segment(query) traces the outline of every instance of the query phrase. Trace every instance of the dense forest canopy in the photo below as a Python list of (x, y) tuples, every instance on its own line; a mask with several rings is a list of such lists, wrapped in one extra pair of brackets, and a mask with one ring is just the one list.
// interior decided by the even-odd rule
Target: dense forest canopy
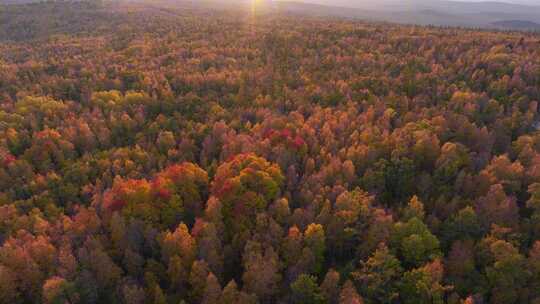
[(356, 303), (540, 303), (540, 114), (540, 36), (533, 34), (397, 25), (238, 10), (132, 4), (114, 5), (95, 1), (0, 6), (0, 303)]

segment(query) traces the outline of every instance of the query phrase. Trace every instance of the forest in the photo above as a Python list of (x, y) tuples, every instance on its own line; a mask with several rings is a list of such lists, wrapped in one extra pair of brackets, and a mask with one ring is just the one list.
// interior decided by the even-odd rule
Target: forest
[(60, 1), (0, 6), (0, 304), (150, 303), (155, 304), (376, 304), (487, 304), (540, 303), (540, 34), (444, 27), (404, 25), (292, 14), (260, 13), (253, 9), (217, 9), (151, 4)]

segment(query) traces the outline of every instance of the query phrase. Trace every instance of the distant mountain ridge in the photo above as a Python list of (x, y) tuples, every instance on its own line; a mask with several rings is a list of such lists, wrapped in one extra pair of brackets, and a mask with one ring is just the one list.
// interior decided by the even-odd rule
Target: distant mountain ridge
[(24, 0), (0, 0), (0, 4), (8, 5), (11, 4), (26, 4), (35, 2), (39, 2), (40, 1)]
[(321, 0), (291, 1), (273, 1), (283, 11), (303, 12), (321, 15), (333, 15), (346, 17), (402, 23), (426, 25), (455, 26), (533, 30), (538, 29), (534, 24), (540, 21), (540, 6), (499, 2), (468, 2), (437, 0), (383, 0), (367, 3), (348, 0), (334, 0), (331, 7), (324, 4), (328, 1)]
[(27, 4), (35, 3), (48, 2), (59, 2), (57, 3), (66, 2), (91, 2), (100, 1), (98, 0), (0, 0), (0, 5), (8, 5)]
[[(327, 0), (260, 0), (259, 9), (266, 11), (278, 11), (284, 13), (304, 14), (318, 16), (329, 16), (360, 19), (372, 21), (382, 21), (409, 24), (470, 27), (518, 30), (540, 30), (540, 5), (529, 5), (536, 3), (531, 0), (520, 0), (520, 4), (498, 1), (476, 2), (469, 2), (446, 0), (387, 0), (369, 1), (347, 0), (333, 0), (330, 6)], [(185, 5), (191, 7), (195, 6), (218, 9), (252, 5), (250, 0), (124, 0), (122, 1), (145, 3), (150, 4), (165, 3), (170, 6)], [(0, 4), (21, 4), (43, 1), (21, 0), (0, 0)], [(66, 0), (74, 2), (86, 0)]]
[(384, 10), (391, 9), (397, 9), (401, 10), (405, 8), (414, 9), (437, 8), (460, 8), (488, 10), (494, 9), (498, 10), (500, 9), (521, 10), (535, 8), (540, 9), (540, 3), (536, 2), (526, 3), (512, 3), (509, 1), (466, 1), (444, 0), (381, 0), (374, 2), (351, 0), (333, 0), (330, 5), (329, 0), (300, 0), (300, 2), (333, 6), (351, 7), (355, 8)]
[(517, 20), (506, 20), (502, 21), (498, 21), (493, 23), (494, 26), (504, 28), (510, 29), (525, 30), (540, 30), (540, 23), (533, 22), (529, 21)]

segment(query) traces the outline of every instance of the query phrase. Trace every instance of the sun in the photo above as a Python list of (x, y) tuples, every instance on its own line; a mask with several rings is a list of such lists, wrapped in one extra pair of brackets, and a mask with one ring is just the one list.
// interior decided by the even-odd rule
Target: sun
[(264, 0), (251, 0), (251, 6), (252, 12), (255, 12), (256, 11), (258, 7), (260, 7), (263, 1)]

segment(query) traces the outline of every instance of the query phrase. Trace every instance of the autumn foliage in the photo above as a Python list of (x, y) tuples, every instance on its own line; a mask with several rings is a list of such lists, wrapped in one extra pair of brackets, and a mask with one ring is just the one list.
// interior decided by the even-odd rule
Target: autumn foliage
[(430, 303), (540, 303), (540, 97), (540, 38), (538, 34), (384, 24), (327, 18), (175, 6), (171, 4), (117, 4), (99, 1), (58, 1), (0, 7), (0, 303), (203, 303), (207, 304), (270, 303)]

